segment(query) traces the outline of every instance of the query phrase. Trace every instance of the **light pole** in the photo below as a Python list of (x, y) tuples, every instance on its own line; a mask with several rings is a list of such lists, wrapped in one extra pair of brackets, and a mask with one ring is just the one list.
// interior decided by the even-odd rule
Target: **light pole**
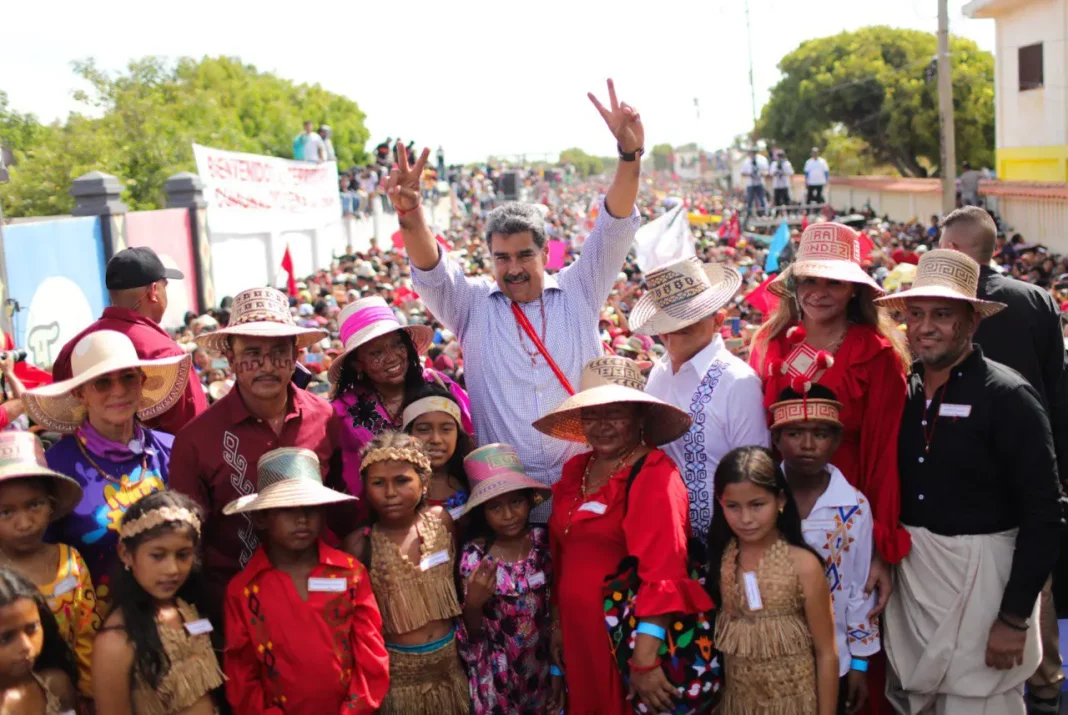
[(949, 29), (947, 0), (938, 0), (938, 14), (937, 57), (941, 154), (940, 160), (942, 175), (942, 213), (947, 214), (956, 208), (956, 181), (955, 135), (951, 59), (949, 44)]

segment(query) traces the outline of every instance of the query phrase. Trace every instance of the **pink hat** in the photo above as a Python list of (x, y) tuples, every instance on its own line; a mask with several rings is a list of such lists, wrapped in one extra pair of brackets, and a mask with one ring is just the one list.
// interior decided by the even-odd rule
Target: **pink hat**
[(400, 331), (406, 332), (414, 344), (418, 354), (424, 354), (433, 339), (433, 329), (424, 325), (416, 325), (402, 326), (385, 300), (378, 296), (371, 296), (348, 304), (339, 316), (340, 336), (345, 345), (344, 353), (333, 362), (328, 373), (330, 382), (336, 384), (340, 376), (341, 370), (349, 355), (362, 345), (374, 339), (393, 332)]
[(496, 443), (483, 446), (471, 452), (464, 460), (464, 468), (472, 488), (470, 497), (465, 508), (465, 514), (470, 513), (473, 509), (498, 496), (515, 491), (530, 490), (535, 491), (535, 502), (539, 503), (552, 494), (550, 488), (526, 476), (524, 468), (514, 447), (508, 444)]
[(794, 262), (769, 284), (768, 291), (780, 297), (790, 297), (790, 291), (786, 284), (791, 276), (820, 278), (843, 281), (868, 286), (881, 296), (885, 291), (861, 268), (860, 239), (858, 232), (843, 224), (828, 222), (810, 224), (802, 234)]

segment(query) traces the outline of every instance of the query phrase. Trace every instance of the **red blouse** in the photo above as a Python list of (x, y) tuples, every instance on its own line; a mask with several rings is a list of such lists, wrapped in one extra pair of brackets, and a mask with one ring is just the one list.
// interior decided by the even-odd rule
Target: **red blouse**
[[(632, 711), (608, 645), (601, 592), (602, 582), (628, 554), (638, 557), (640, 584), (635, 611), (639, 617), (707, 611), (714, 607), (710, 596), (687, 574), (687, 544), (689, 533), (689, 496), (675, 463), (660, 449), (649, 453), (630, 490), (629, 507), (624, 519), (624, 503), (630, 466), (613, 476), (603, 488), (586, 498), (585, 504), (604, 505), (580, 510), (581, 478), (592, 453), (581, 454), (565, 463), (560, 481), (553, 488), (553, 509), (549, 522), (551, 549), (555, 575), (553, 602), (559, 605), (570, 710), (573, 715), (630, 715)], [(571, 528), (565, 535), (570, 518)]]
[(389, 688), (389, 664), (382, 633), (382, 622), (366, 569), (354, 558), (320, 542), (320, 564), (311, 572), (311, 579), (335, 578), (348, 584), (343, 591), (309, 590), (308, 601), (302, 601), (290, 576), (272, 566), (262, 546), (257, 550), (246, 568), (229, 582), (225, 607), (226, 650), (224, 660), (227, 700), (240, 715), (282, 715), (286, 713), (337, 713), (344, 715), (376, 712)]
[[(906, 376), (890, 341), (870, 325), (852, 325), (834, 356), (834, 364), (816, 381), (832, 391), (842, 405), (841, 418), (844, 425), (843, 441), (831, 460), (850, 484), (863, 493), (872, 505), (874, 520), (874, 541), (882, 558), (893, 565), (907, 555), (911, 545), (909, 533), (899, 524), (900, 492), (898, 470), (898, 431), (906, 397)], [(781, 374), (767, 375), (763, 367), (786, 358), (793, 346), (781, 335), (768, 344), (765, 356), (754, 350), (752, 364), (764, 382), (764, 406), (769, 409), (789, 385), (790, 378)]]

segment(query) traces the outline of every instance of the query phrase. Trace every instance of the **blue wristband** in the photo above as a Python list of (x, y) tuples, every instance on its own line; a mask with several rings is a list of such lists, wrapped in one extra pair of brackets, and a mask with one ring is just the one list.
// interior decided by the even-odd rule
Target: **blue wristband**
[(550, 675), (554, 677), (563, 677), (564, 675), (563, 671), (555, 665), (550, 665)]
[(643, 634), (651, 636), (665, 642), (667, 633), (665, 629), (652, 623), (641, 622), (636, 629), (636, 634)]
[(850, 664), (850, 669), (863, 673), (868, 671), (869, 664), (868, 661), (856, 658), (852, 658)]

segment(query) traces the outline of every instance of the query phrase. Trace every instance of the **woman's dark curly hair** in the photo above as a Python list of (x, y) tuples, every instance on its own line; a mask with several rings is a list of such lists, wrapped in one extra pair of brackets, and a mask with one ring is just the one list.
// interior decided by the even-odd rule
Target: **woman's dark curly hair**
[(34, 671), (59, 670), (67, 674), (73, 685), (77, 685), (78, 673), (74, 654), (61, 636), (58, 625), (53, 614), (44, 597), (35, 585), (26, 578), (12, 569), (0, 568), (0, 607), (9, 606), (21, 599), (28, 599), (36, 604), (43, 634), (43, 647), (34, 664)]
[[(125, 631), (134, 648), (134, 672), (152, 688), (156, 688), (171, 666), (161, 641), (156, 620), (158, 608), (156, 600), (136, 580), (132, 571), (126, 571), (121, 563), (117, 563), (112, 576), (112, 611), (119, 611), (123, 617)], [(165, 507), (190, 510), (203, 522), (201, 510), (190, 498), (173, 491), (163, 491), (148, 495), (131, 505), (123, 517), (122, 523), (129, 523), (149, 512)], [(185, 521), (169, 521), (120, 541), (131, 555), (146, 542), (171, 532), (187, 532), (196, 549), (199, 545), (199, 532)], [(200, 608), (203, 603), (203, 585), (199, 559), (195, 559), (193, 569), (174, 597)]]
[[(475, 447), (473, 439), (464, 429), (462, 424), (457, 423), (457, 443), (453, 454), (446, 464), (446, 473), (462, 485), (464, 492), (470, 493), (470, 487), (464, 466), (464, 460)], [(421, 399), (429, 397), (437, 397), (447, 399), (454, 403), (459, 408), (459, 403), (451, 391), (435, 383), (425, 383), (407, 397), (404, 405), (405, 409), (411, 404)], [(410, 435), (415, 421), (405, 428), (405, 432)]]
[[(344, 360), (342, 368), (337, 382), (330, 394), (330, 401), (355, 390), (358, 386), (370, 391), (375, 388), (367, 375), (358, 373), (356, 363), (358, 349), (339, 359)], [(418, 388), (425, 383), (423, 376), (423, 367), (414, 343), (406, 331), (398, 331), (407, 350), (407, 369), (405, 375), (405, 388), (406, 400)]]

